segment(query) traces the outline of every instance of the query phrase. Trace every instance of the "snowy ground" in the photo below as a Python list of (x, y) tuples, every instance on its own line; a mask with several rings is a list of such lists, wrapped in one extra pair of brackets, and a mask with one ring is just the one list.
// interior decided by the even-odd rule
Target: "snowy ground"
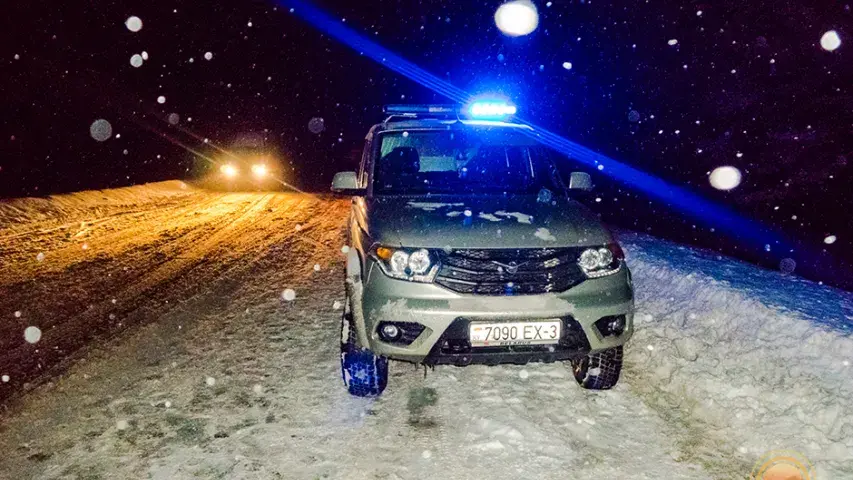
[[(428, 373), (394, 362), (387, 392), (379, 401), (350, 398), (340, 384), (337, 350), (339, 312), (334, 302), (342, 300), (342, 228), (348, 203), (293, 194), (207, 193), (169, 183), (0, 205), (0, 374), (11, 377), (0, 388), (7, 407), (0, 420), (0, 478), (413, 478), (518, 478), (675, 479), (746, 478), (757, 458), (770, 449), (794, 449), (808, 456), (822, 479), (853, 478), (853, 421), (844, 410), (853, 404), (853, 295), (640, 235), (622, 234), (637, 288), (637, 334), (627, 350), (626, 371), (618, 388), (607, 392), (582, 392), (565, 364), (437, 369)], [(43, 336), (35, 345), (23, 341), (27, 326), (39, 326)], [(295, 301), (281, 299), (285, 288), (295, 289)]]

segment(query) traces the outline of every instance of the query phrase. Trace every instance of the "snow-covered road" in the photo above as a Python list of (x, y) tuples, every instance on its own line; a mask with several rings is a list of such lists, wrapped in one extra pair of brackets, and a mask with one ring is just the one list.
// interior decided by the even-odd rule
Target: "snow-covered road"
[[(846, 413), (853, 401), (853, 295), (637, 234), (622, 234), (638, 290), (637, 333), (626, 351), (626, 372), (615, 390), (595, 393), (579, 389), (565, 364), (461, 368), (440, 367), (426, 373), (407, 364), (393, 363), (388, 389), (379, 401), (348, 397), (340, 382), (337, 349), (342, 283), (342, 228), (349, 201), (280, 193), (211, 193), (168, 183), (0, 204), (0, 374), (10, 376), (0, 389), (7, 406), (0, 420), (0, 478), (274, 478), (421, 479), (514, 478), (676, 479), (745, 478), (765, 451), (789, 448), (811, 459), (819, 479), (853, 478), (853, 421)], [(25, 343), (24, 329), (38, 325), (43, 336), (36, 344)], [(282, 291), (294, 289), (296, 300), (284, 301)]]

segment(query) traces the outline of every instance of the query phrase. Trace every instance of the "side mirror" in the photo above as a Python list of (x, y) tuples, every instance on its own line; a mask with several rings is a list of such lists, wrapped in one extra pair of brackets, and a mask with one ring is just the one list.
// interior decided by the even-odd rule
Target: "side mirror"
[(331, 191), (336, 194), (350, 196), (360, 196), (365, 194), (365, 189), (359, 188), (356, 172), (351, 171), (337, 172), (332, 181)]
[(591, 191), (593, 187), (591, 177), (588, 173), (582, 172), (572, 172), (570, 176), (569, 185), (569, 190)]

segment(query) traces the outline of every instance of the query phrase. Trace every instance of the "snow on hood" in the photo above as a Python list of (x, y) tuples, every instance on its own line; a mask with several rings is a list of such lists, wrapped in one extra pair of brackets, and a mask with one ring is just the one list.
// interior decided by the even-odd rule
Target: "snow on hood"
[(447, 203), (425, 202), (419, 202), (411, 201), (407, 203), (407, 207), (415, 208), (420, 209), (427, 211), (432, 211), (441, 208), (455, 206), (463, 206), (465, 203)]
[(578, 202), (563, 197), (550, 203), (537, 202), (535, 196), (518, 196), (508, 197), (496, 195), (492, 196), (474, 196), (445, 197), (439, 203), (433, 196), (428, 199), (405, 197), (377, 197), (367, 202), (367, 229), (372, 239), (383, 244), (431, 248), (525, 248), (587, 246), (603, 245), (612, 241), (610, 233), (601, 223), (598, 217)]

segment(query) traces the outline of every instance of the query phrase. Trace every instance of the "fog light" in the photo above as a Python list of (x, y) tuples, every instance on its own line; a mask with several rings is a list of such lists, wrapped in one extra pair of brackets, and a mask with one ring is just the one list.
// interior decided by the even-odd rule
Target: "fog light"
[(607, 326), (608, 330), (612, 332), (617, 335), (621, 334), (624, 330), (624, 317), (617, 317), (608, 322)]
[(380, 329), (379, 333), (381, 338), (386, 341), (390, 341), (394, 340), (398, 338), (400, 334), (400, 329), (396, 325), (392, 324), (384, 324)]
[(626, 324), (626, 318), (624, 315), (604, 317), (596, 321), (596, 326), (601, 334), (604, 336), (618, 336), (625, 332)]

